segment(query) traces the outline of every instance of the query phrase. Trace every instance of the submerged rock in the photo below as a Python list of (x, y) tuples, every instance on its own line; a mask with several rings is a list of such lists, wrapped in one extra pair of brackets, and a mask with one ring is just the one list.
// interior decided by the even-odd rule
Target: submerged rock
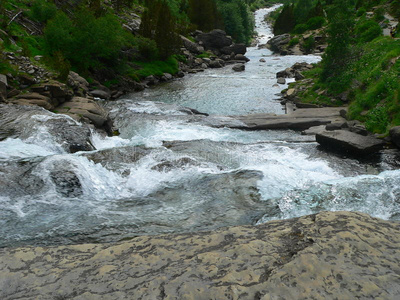
[(72, 171), (68, 170), (59, 170), (50, 172), (50, 177), (55, 185), (57, 192), (64, 197), (78, 197), (83, 194), (82, 187), (79, 179), (76, 174)]
[(231, 68), (236, 72), (241, 72), (245, 70), (245, 65), (243, 64), (238, 64), (236, 65), (235, 65)]
[(293, 219), (272, 221), (261, 225), (224, 228), (208, 232), (136, 237), (131, 240), (114, 244), (91, 244), (41, 248), (29, 247), (0, 250), (0, 298), (5, 299), (25, 298), (84, 299), (103, 297), (109, 299), (133, 298), (210, 299), (328, 299), (397, 299), (400, 294), (400, 283), (398, 279), (400, 254), (400, 224), (373, 218), (365, 214), (350, 212), (323, 212), (317, 214)]

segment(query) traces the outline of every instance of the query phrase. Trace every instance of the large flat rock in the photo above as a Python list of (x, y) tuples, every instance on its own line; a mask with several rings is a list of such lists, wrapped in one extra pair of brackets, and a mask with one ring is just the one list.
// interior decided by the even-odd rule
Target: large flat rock
[(333, 131), (327, 131), (321, 132), (316, 135), (316, 140), (319, 144), (325, 148), (335, 151), (343, 152), (347, 153), (358, 154), (364, 155), (376, 152), (382, 149), (385, 144), (384, 141), (371, 136), (365, 136), (352, 132), (345, 130), (337, 130)]
[(143, 236), (115, 244), (92, 244), (43, 248), (33, 247), (0, 250), (0, 298), (4, 300), (17, 299), (261, 299), (400, 299), (400, 224), (373, 218), (365, 214), (348, 212), (323, 212), (318, 214), (294, 219), (274, 221), (258, 226), (246, 226), (225, 228), (209, 232), (154, 236)]
[(316, 108), (298, 109), (291, 113), (283, 115), (269, 114), (256, 114), (240, 116), (232, 116), (226, 117), (212, 116), (205, 118), (205, 124), (216, 127), (226, 127), (239, 129), (252, 130), (282, 129), (303, 130), (316, 126), (329, 124), (335, 122), (343, 122), (346, 120), (340, 116), (340, 111), (346, 108), (342, 107), (329, 107), (325, 108)]

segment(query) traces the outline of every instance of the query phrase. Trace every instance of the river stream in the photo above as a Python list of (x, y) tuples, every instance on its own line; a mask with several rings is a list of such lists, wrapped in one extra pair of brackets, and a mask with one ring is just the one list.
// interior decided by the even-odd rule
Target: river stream
[[(241, 115), (262, 112), (284, 114), (283, 109), (276, 96), (286, 85), (276, 86), (276, 73), (298, 62), (316, 63), (321, 59), (317, 56), (275, 56), (269, 50), (251, 47), (246, 54), (250, 59), (244, 72), (234, 72), (231, 65), (220, 69), (212, 69), (148, 89), (105, 104), (121, 134), (117, 137), (105, 137), (93, 132), (91, 138), (96, 151), (68, 154), (42, 124), (47, 120), (42, 116), (32, 117), (32, 129), (20, 138), (8, 138), (0, 142), (0, 247), (24, 245), (47, 245), (89, 242), (111, 242), (138, 235), (209, 230), (224, 226), (262, 223), (269, 220), (295, 217), (324, 210), (345, 210), (365, 212), (377, 217), (394, 220), (400, 219), (400, 175), (397, 151), (387, 151), (363, 161), (331, 154), (320, 150), (314, 137), (287, 130), (244, 131), (232, 129), (211, 127), (204, 123), (185, 106), (212, 115)], [(256, 15), (256, 27), (261, 45), (273, 36), (269, 27), (263, 20), (265, 14), (275, 8), (257, 10)], [(50, 118), (65, 118), (58, 114)]]

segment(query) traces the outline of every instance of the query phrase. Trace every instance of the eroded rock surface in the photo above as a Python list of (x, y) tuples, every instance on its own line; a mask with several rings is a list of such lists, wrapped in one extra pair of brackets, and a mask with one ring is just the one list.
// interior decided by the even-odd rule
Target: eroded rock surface
[(399, 299), (400, 293), (400, 224), (373, 218), (365, 214), (348, 212), (325, 212), (295, 219), (274, 221), (258, 226), (231, 227), (208, 232), (154, 236), (143, 236), (115, 244), (92, 244), (44, 248), (30, 247), (0, 250), (0, 297), (5, 300), (18, 299), (217, 299)]

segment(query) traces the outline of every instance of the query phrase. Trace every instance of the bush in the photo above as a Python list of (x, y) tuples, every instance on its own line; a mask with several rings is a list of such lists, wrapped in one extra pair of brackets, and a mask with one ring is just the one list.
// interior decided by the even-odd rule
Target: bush
[(67, 60), (71, 63), (72, 67), (82, 72), (86, 72), (90, 68), (96, 68), (105, 65), (113, 66), (122, 46), (133, 42), (122, 28), (116, 16), (109, 14), (97, 18), (87, 9), (83, 8), (75, 14), (72, 20), (63, 12), (58, 12), (53, 19), (49, 21), (44, 31), (45, 49), (50, 56), (57, 51), (60, 51)]
[(306, 24), (300, 24), (296, 25), (293, 31), (296, 34), (301, 34), (308, 30), (308, 28)]
[(364, 43), (369, 42), (376, 38), (382, 34), (382, 30), (378, 23), (372, 20), (366, 20), (364, 19), (358, 23), (355, 29), (355, 32), (357, 36), (360, 43)]
[(297, 45), (299, 42), (299, 38), (295, 37), (297, 38), (292, 38), (289, 43), (289, 45), (288, 43), (289, 48), (295, 46), (293, 45)]
[(307, 53), (313, 52), (312, 51), (315, 47), (315, 40), (313, 36), (310, 37), (305, 40), (304, 39), (303, 47)]
[(147, 61), (157, 60), (159, 57), (157, 46), (155, 41), (147, 38), (141, 37), (140, 36), (134, 38), (134, 43), (136, 46), (138, 50), (140, 57), (137, 59)]
[(308, 29), (309, 30), (313, 30), (321, 28), (324, 24), (325, 26), (325, 18), (321, 17), (322, 16), (317, 16), (312, 18), (307, 21), (306, 25)]
[(358, 9), (357, 13), (356, 14), (357, 17), (361, 17), (365, 15), (366, 13), (366, 9), (362, 7), (363, 8)]
[(31, 18), (36, 21), (43, 23), (45, 23), (56, 15), (57, 9), (56, 5), (55, 4), (45, 0), (35, 0), (32, 4), (31, 9), (29, 13), (30, 18)]

